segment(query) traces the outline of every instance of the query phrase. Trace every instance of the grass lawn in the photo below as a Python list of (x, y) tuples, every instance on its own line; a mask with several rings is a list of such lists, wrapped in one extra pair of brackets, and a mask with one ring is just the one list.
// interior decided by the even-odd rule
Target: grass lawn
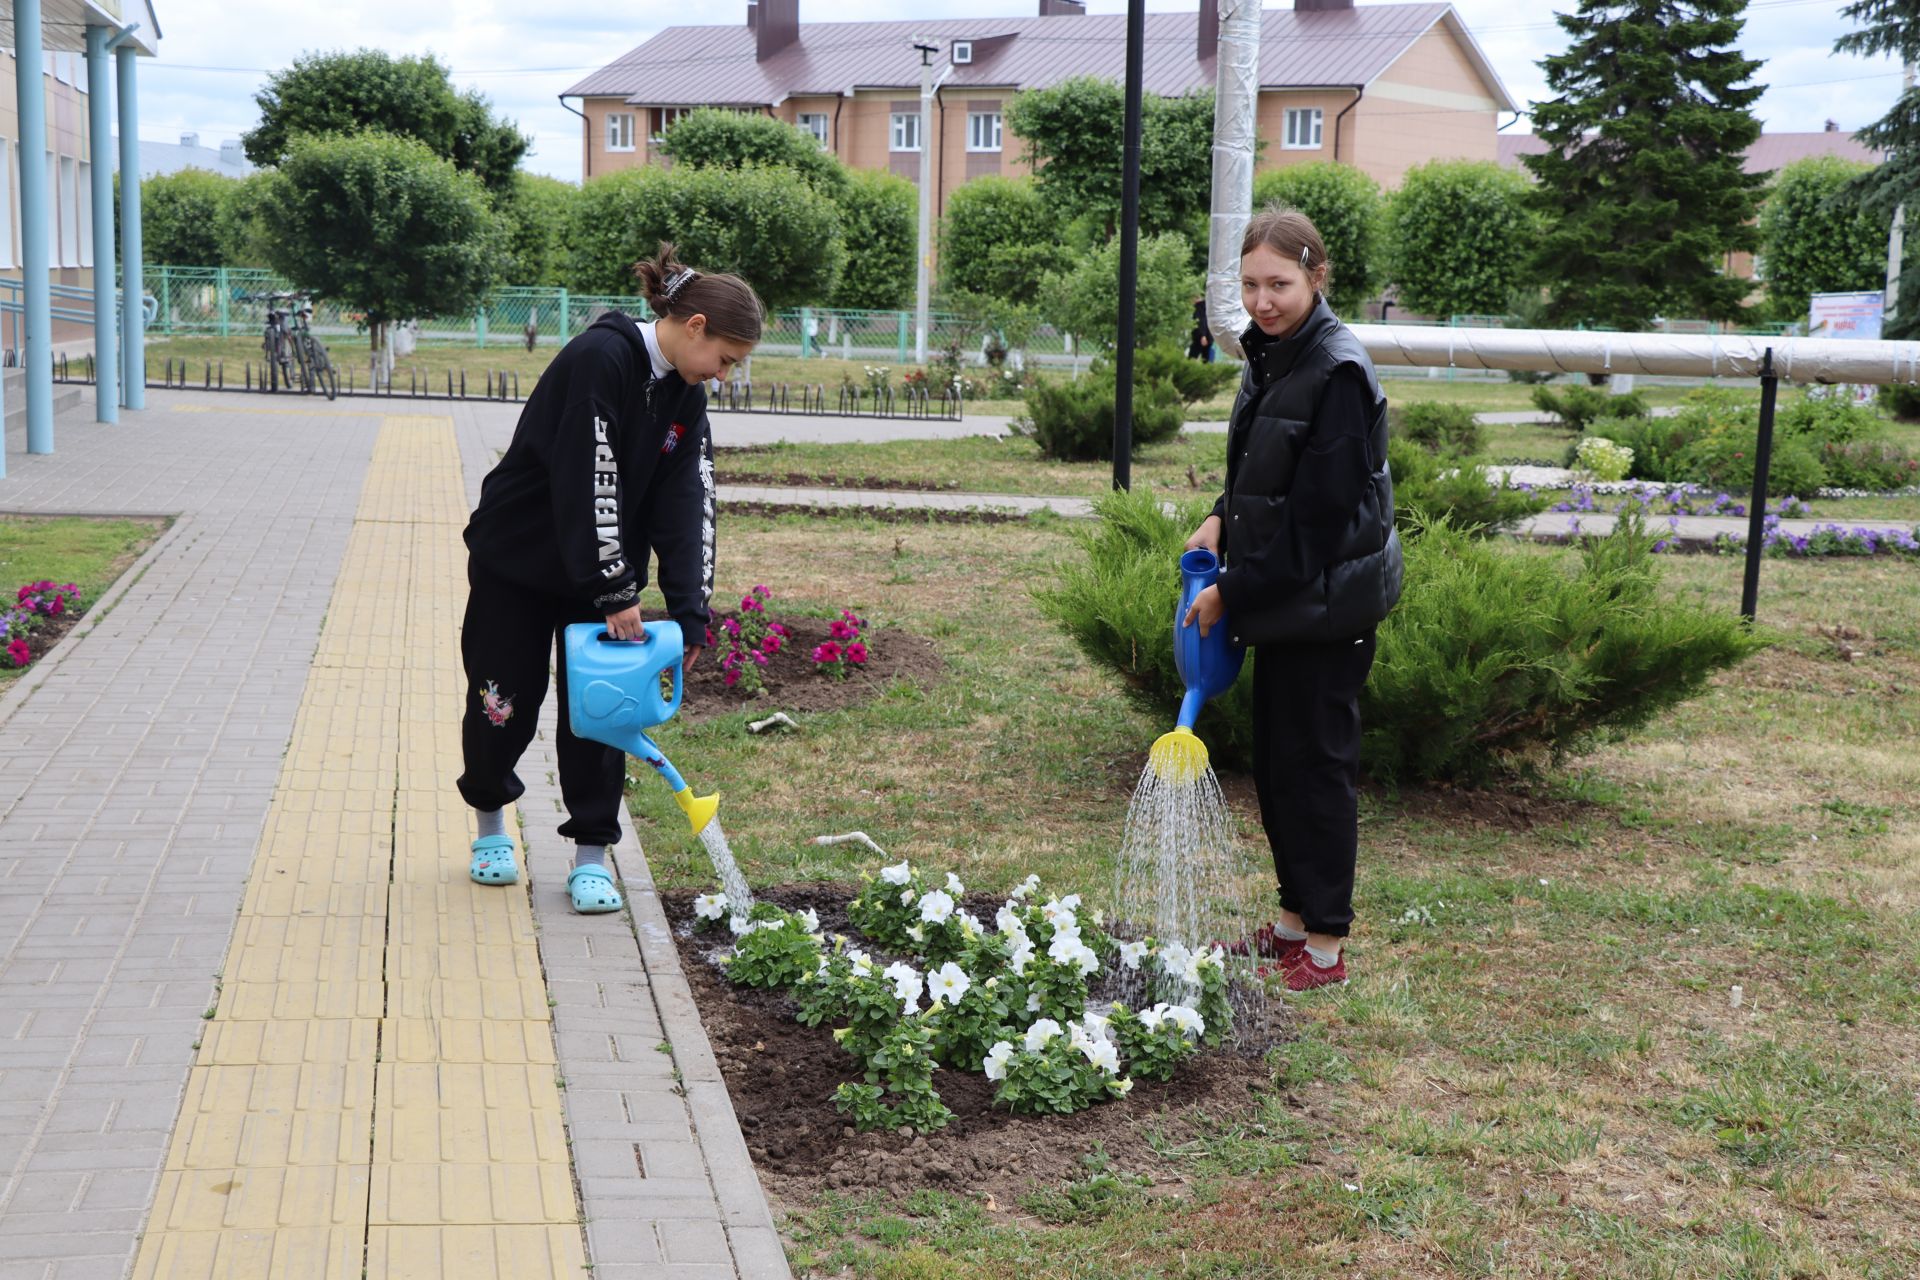
[[(1304, 1036), (1271, 1056), (1272, 1088), (1255, 1106), (1139, 1170), (1052, 1187), (1012, 1205), (935, 1192), (783, 1205), (797, 1274), (886, 1278), (1234, 1276), (1909, 1277), (1920, 1271), (1920, 863), (1920, 581), (1907, 561), (1766, 562), (1759, 610), (1780, 644), (1629, 740), (1602, 749), (1549, 780), (1495, 792), (1367, 793), (1352, 985), (1298, 999)], [(809, 836), (861, 828), (894, 854), (954, 866), (971, 885), (1008, 886), (1029, 871), (1104, 902), (1126, 800), (1145, 748), (1160, 731), (1039, 617), (1028, 592), (1072, 552), (1066, 521), (948, 526), (737, 516), (724, 529), (720, 599), (767, 582), (774, 613), (855, 610), (937, 641), (946, 676), (845, 711), (807, 716), (796, 735), (750, 737), (740, 714), (666, 727), (661, 744), (701, 790), (719, 788), (729, 836), (753, 880), (851, 879), (873, 860), (852, 847), (814, 848)], [(667, 886), (706, 886), (712, 876), (664, 789), (647, 777), (632, 792), (655, 875)], [(1727, 556), (1665, 560), (1667, 595), (1731, 613), (1738, 605), (1740, 562)], [(1255, 815), (1236, 814), (1251, 879), (1265, 858)], [(1821, 629), (1847, 628), (1852, 660)]]
[[(3, 515), (0, 520), (0, 597), (9, 606), (19, 585), (47, 579), (80, 587), (83, 617), (100, 596), (166, 528), (165, 520), (76, 517), (34, 517)], [(0, 691), (9, 686), (24, 670), (0, 667)], [(47, 622), (37, 636), (47, 635), (53, 625)]]

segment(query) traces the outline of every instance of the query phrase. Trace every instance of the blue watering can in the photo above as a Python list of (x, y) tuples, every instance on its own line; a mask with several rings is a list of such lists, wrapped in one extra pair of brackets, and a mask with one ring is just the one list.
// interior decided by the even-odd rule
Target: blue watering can
[(1186, 689), (1175, 728), (1155, 741), (1149, 759), (1161, 779), (1190, 783), (1208, 768), (1209, 758), (1205, 745), (1192, 729), (1205, 702), (1233, 687), (1244, 663), (1244, 650), (1230, 644), (1224, 617), (1203, 638), (1198, 624), (1186, 625), (1184, 620), (1196, 596), (1219, 580), (1219, 560), (1213, 552), (1197, 548), (1181, 555), (1182, 589), (1174, 620), (1174, 644), (1176, 667)]
[(684, 639), (680, 625), (669, 620), (644, 624), (645, 640), (615, 641), (600, 623), (571, 624), (564, 629), (564, 645), (568, 684), (568, 716), (573, 733), (612, 746), (651, 764), (667, 783), (697, 836), (712, 820), (719, 806), (718, 794), (699, 798), (644, 730), (670, 720), (682, 704)]

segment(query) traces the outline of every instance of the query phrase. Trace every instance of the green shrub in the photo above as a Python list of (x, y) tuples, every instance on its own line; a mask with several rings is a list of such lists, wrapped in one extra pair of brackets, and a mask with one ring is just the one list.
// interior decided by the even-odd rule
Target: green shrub
[(1599, 418), (1588, 425), (1587, 434), (1569, 446), (1565, 462), (1568, 467), (1577, 465), (1579, 447), (1586, 439), (1603, 438), (1633, 450), (1629, 478), (1662, 483), (1677, 483), (1687, 479), (1681, 468), (1680, 458), (1697, 433), (1698, 422), (1681, 415), (1663, 418), (1645, 417)]
[(1432, 452), (1444, 452), (1467, 456), (1479, 453), (1484, 447), (1484, 431), (1471, 408), (1463, 404), (1427, 401), (1413, 401), (1390, 408), (1390, 424), (1393, 435), (1420, 445)]
[[(1757, 425), (1722, 428), (1694, 439), (1679, 456), (1678, 469), (1693, 482), (1734, 493), (1750, 493), (1754, 483)], [(1814, 446), (1803, 436), (1775, 433), (1766, 488), (1769, 496), (1808, 495), (1827, 484), (1827, 473)]]
[(1908, 384), (1881, 385), (1878, 392), (1878, 403), (1895, 418), (1902, 421), (1920, 421), (1920, 386)]
[(1573, 384), (1563, 387), (1537, 386), (1532, 393), (1532, 402), (1541, 411), (1555, 415), (1563, 426), (1577, 434), (1584, 432), (1593, 421), (1603, 417), (1634, 418), (1648, 416), (1648, 406), (1643, 396), (1637, 391), (1615, 396), (1601, 388)]
[[(1875, 439), (1885, 435), (1886, 421), (1871, 409), (1854, 403), (1847, 397), (1832, 395), (1816, 398), (1809, 395), (1781, 404), (1776, 411), (1776, 436), (1792, 435), (1805, 438), (1816, 447), (1826, 443), (1847, 444)], [(1756, 407), (1753, 418), (1757, 429), (1758, 413)]]
[(1920, 460), (1899, 445), (1886, 441), (1857, 441), (1848, 443), (1828, 443), (1821, 447), (1820, 459), (1826, 471), (1828, 484), (1842, 488), (1883, 491), (1906, 488), (1920, 482)]
[[(1192, 405), (1209, 401), (1233, 386), (1241, 377), (1241, 366), (1223, 362), (1208, 363), (1186, 357), (1184, 348), (1165, 343), (1137, 350), (1134, 367), (1136, 382), (1159, 382), (1171, 385), (1183, 404)], [(1097, 371), (1107, 366), (1103, 358), (1094, 362), (1093, 368)]]
[[(1363, 766), (1372, 776), (1404, 782), (1479, 777), (1498, 769), (1576, 751), (1600, 733), (1630, 729), (1698, 691), (1713, 671), (1736, 663), (1763, 645), (1740, 621), (1659, 599), (1651, 536), (1631, 517), (1613, 535), (1588, 545), (1576, 562), (1470, 536), (1444, 523), (1425, 523), (1406, 540), (1407, 572), (1402, 600), (1380, 629), (1379, 658), (1362, 702)], [(1093, 661), (1123, 676), (1129, 696), (1157, 721), (1172, 724), (1184, 691), (1172, 658), (1172, 623), (1179, 590), (1177, 562), (1186, 538), (1210, 508), (1190, 502), (1168, 514), (1154, 494), (1113, 493), (1098, 500), (1098, 520), (1076, 534), (1085, 555), (1064, 566), (1056, 584), (1036, 593), (1042, 608)], [(1207, 705), (1196, 728), (1217, 764), (1242, 764), (1251, 757), (1251, 665), (1234, 689)]]
[[(1045, 456), (1067, 461), (1111, 460), (1116, 407), (1114, 379), (1093, 374), (1083, 378), (1038, 381), (1025, 393), (1025, 412), (1010, 424), (1015, 432), (1035, 441)], [(1136, 384), (1132, 417), (1132, 444), (1135, 451), (1145, 445), (1172, 438), (1179, 433), (1185, 419), (1179, 395), (1167, 382)]]
[(1373, 776), (1404, 781), (1478, 777), (1515, 764), (1555, 761), (1605, 734), (1629, 731), (1701, 690), (1712, 673), (1737, 663), (1766, 645), (1732, 613), (1716, 614), (1660, 597), (1652, 541), (1637, 517), (1629, 516), (1609, 536), (1587, 542), (1575, 563), (1499, 543), (1471, 539), (1444, 525), (1431, 525), (1408, 541), (1407, 587), (1399, 606), (1381, 627), (1379, 657), (1362, 699), (1363, 763)]
[(1491, 484), (1483, 467), (1470, 465), (1456, 457), (1438, 457), (1411, 442), (1390, 438), (1388, 451), (1390, 470), (1393, 478), (1396, 521), (1404, 532), (1415, 526), (1421, 519), (1446, 520), (1456, 528), (1477, 533), (1493, 533), (1544, 509), (1545, 498)]

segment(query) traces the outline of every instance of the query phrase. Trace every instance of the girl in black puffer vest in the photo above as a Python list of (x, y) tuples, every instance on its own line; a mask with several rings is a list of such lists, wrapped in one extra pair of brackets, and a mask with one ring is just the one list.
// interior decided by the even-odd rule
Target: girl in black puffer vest
[(1253, 321), (1242, 338), (1248, 364), (1230, 422), (1226, 491), (1188, 544), (1221, 554), (1226, 565), (1217, 585), (1198, 596), (1184, 621), (1208, 631), (1223, 618), (1234, 643), (1254, 647), (1254, 773), (1279, 887), (1280, 918), (1237, 947), (1274, 960), (1290, 989), (1303, 990), (1347, 979), (1342, 947), (1351, 925), (1357, 845), (1357, 787), (1361, 741), (1358, 696), (1373, 663), (1376, 628), (1399, 598), (1403, 569), (1386, 458), (1387, 405), (1367, 354), (1323, 298), (1330, 267), (1317, 229), (1300, 213), (1271, 207), (1250, 220), (1242, 245), (1242, 300)]

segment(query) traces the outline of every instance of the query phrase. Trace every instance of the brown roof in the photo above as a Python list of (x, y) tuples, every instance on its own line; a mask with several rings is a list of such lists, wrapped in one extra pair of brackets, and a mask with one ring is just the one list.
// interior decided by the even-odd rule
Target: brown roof
[[(1744, 168), (1749, 173), (1775, 171), (1795, 161), (1815, 156), (1830, 155), (1875, 165), (1883, 156), (1859, 142), (1854, 135), (1838, 131), (1820, 132), (1763, 133), (1744, 156)], [(1498, 138), (1498, 160), (1503, 166), (1519, 168), (1520, 156), (1545, 152), (1545, 143), (1534, 134), (1501, 134)]]
[[(773, 106), (795, 95), (840, 95), (864, 88), (918, 91), (921, 58), (911, 47), (913, 37), (924, 36), (946, 48), (954, 39), (975, 41), (974, 62), (955, 66), (946, 86), (1042, 88), (1081, 74), (1119, 79), (1124, 75), (1125, 15), (1065, 16), (802, 24), (798, 42), (760, 64), (755, 58), (755, 33), (742, 22), (738, 25), (671, 27), (567, 89), (562, 97), (621, 96), (636, 105)], [(1348, 86), (1370, 84), (1436, 23), (1447, 21), (1503, 111), (1516, 107), (1449, 3), (1364, 5), (1345, 11), (1307, 12), (1279, 9), (1263, 12), (1259, 82), (1267, 88)], [(1178, 96), (1212, 88), (1215, 62), (1197, 57), (1197, 13), (1153, 13), (1146, 15), (1142, 85), (1151, 94)]]

